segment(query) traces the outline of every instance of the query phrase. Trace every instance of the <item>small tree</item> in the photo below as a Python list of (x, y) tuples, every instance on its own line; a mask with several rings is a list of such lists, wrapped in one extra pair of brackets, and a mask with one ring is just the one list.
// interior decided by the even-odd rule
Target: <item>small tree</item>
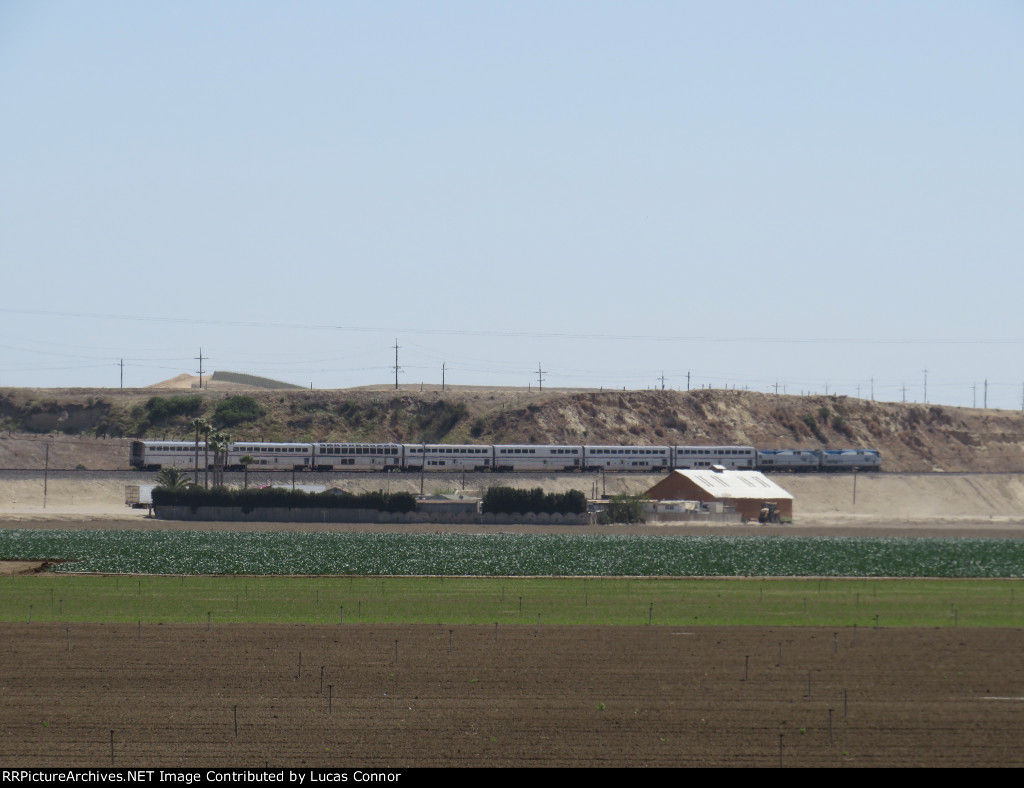
[(644, 497), (639, 495), (620, 494), (612, 497), (608, 510), (608, 515), (613, 523), (630, 524), (637, 524), (646, 522), (643, 509)]
[(265, 413), (258, 403), (251, 397), (244, 395), (236, 395), (227, 398), (218, 403), (215, 408), (214, 417), (215, 422), (226, 427), (232, 427), (242, 423), (254, 421), (262, 417)]
[(197, 485), (188, 480), (185, 473), (175, 467), (165, 467), (157, 475), (158, 486), (168, 490), (177, 492), (189, 489)]

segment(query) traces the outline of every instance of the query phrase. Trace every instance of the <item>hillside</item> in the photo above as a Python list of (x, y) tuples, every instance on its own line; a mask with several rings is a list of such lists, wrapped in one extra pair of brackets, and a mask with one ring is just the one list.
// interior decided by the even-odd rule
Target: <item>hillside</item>
[(0, 468), (43, 467), (48, 442), (51, 468), (112, 468), (125, 466), (128, 437), (192, 439), (191, 420), (198, 416), (224, 427), (236, 439), (316, 441), (323, 440), (422, 442), (646, 444), (747, 444), (762, 448), (821, 448), (868, 447), (880, 449), (887, 471), (1024, 471), (1024, 415), (1019, 412), (875, 402), (844, 397), (777, 395), (727, 390), (610, 392), (567, 390), (544, 391), (463, 387), (444, 391), (379, 388), (340, 390), (249, 391), (120, 389), (0, 389), (0, 428), (8, 435), (0, 440)]

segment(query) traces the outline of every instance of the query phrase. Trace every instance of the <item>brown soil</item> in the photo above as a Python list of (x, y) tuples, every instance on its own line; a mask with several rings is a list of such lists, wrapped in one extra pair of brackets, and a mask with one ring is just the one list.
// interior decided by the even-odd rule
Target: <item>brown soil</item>
[(45, 570), (48, 566), (47, 562), (31, 561), (13, 561), (0, 561), (0, 576), (8, 577), (13, 576), (34, 574)]
[(1015, 630), (617, 627), (502, 627), (410, 626), (146, 626), (122, 625), (1, 624), (0, 763), (21, 767), (109, 767), (112, 730), (115, 766), (210, 767), (668, 766), (999, 766), (1024, 767), (1024, 632)]
[[(895, 472), (1024, 472), (1024, 424), (1019, 411), (878, 402), (845, 397), (778, 395), (736, 390), (662, 391), (527, 390), (512, 388), (450, 387), (445, 391), (414, 385), (400, 388), (368, 387), (342, 390), (246, 391), (264, 413), (258, 421), (236, 425), (229, 430), (235, 439), (320, 441), (327, 440), (472, 443), (642, 444), (752, 445), (761, 448), (824, 448), (869, 447), (882, 451), (884, 469)], [(0, 427), (13, 431), (0, 441), (0, 468), (42, 468), (48, 459), (50, 468), (118, 469), (127, 467), (128, 441), (123, 436), (193, 439), (189, 422), (194, 414), (215, 421), (216, 405), (235, 388), (188, 391), (203, 401), (198, 413), (150, 419), (145, 405), (151, 398), (181, 396), (181, 389), (0, 389)], [(192, 385), (187, 379), (167, 381), (166, 386)], [(87, 439), (84, 435), (107, 435), (109, 439)]]

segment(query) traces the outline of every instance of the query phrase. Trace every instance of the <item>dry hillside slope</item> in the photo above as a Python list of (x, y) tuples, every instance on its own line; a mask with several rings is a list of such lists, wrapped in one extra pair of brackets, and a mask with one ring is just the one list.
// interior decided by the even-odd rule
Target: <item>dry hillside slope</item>
[(226, 429), (234, 438), (309, 441), (327, 440), (421, 442), (620, 444), (739, 444), (767, 448), (824, 448), (869, 447), (881, 450), (887, 471), (1024, 471), (1024, 416), (1021, 412), (877, 402), (844, 397), (777, 395), (725, 390), (675, 391), (537, 391), (468, 387), (393, 390), (381, 387), (352, 390), (284, 391), (17, 389), (0, 389), (0, 426), (8, 435), (0, 440), (0, 468), (44, 467), (47, 442), (50, 446), (50, 468), (124, 468), (129, 437), (192, 439), (191, 420), (199, 416)]

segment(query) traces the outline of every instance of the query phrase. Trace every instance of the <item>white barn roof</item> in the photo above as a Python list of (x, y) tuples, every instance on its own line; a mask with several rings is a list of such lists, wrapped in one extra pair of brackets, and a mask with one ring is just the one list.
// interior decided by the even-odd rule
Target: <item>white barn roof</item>
[(675, 469), (672, 473), (681, 475), (717, 498), (736, 499), (769, 499), (774, 500), (785, 499), (792, 500), (793, 496), (763, 474), (757, 471), (696, 469)]

